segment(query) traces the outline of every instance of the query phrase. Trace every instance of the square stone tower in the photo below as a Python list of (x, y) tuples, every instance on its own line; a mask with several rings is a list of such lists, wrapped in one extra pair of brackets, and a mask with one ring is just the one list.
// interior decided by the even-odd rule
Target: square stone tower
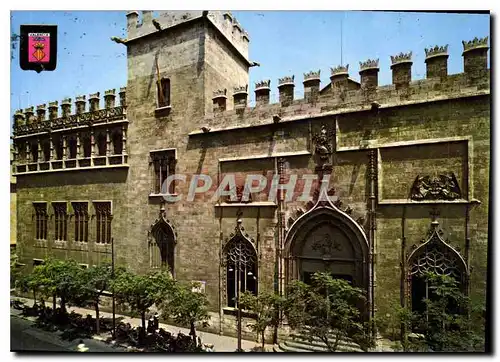
[[(173, 11), (159, 12), (158, 17), (151, 11), (132, 11), (127, 13), (127, 40), (119, 40), (126, 45), (128, 62), (127, 102), (127, 117), (129, 121), (127, 140), (130, 167), (127, 179), (127, 236), (116, 241), (117, 249), (120, 243), (127, 252), (117, 253), (120, 262), (126, 264), (139, 271), (144, 271), (152, 266), (151, 246), (156, 242), (152, 236), (153, 225), (162, 215), (173, 224), (181, 224), (177, 219), (187, 218), (179, 232), (188, 235), (195, 234), (197, 228), (190, 229), (190, 220), (200, 227), (200, 220), (195, 220), (190, 216), (182, 216), (182, 211), (191, 206), (180, 203), (164, 205), (164, 199), (159, 194), (156, 158), (164, 156), (168, 163), (163, 172), (191, 175), (201, 171), (200, 150), (188, 145), (189, 133), (203, 126), (203, 117), (213, 110), (213, 92), (220, 89), (232, 90), (236, 87), (247, 85), (249, 68), (248, 51), (249, 37), (230, 12), (212, 11)], [(187, 254), (183, 258), (182, 243), (175, 245), (176, 276), (182, 278), (182, 263), (188, 263)], [(186, 195), (188, 183), (180, 183), (172, 192)], [(185, 274), (184, 278), (192, 279), (197, 277)]]

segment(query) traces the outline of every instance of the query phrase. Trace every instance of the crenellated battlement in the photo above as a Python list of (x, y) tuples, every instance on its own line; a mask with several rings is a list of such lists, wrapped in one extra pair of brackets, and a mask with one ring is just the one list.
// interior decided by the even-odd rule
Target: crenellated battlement
[[(390, 56), (393, 79), (392, 85), (378, 85), (379, 59), (369, 59), (359, 62), (360, 85), (349, 79), (349, 65), (341, 65), (331, 68), (332, 91), (324, 92), (328, 87), (319, 92), (320, 78), (320, 70), (304, 72), (304, 99), (294, 99), (294, 75), (286, 76), (278, 79), (279, 103), (270, 103), (270, 80), (255, 82), (255, 106), (241, 109), (241, 102), (231, 110), (229, 104), (224, 103), (224, 109), (206, 117), (207, 124), (214, 130), (223, 125), (256, 124), (277, 114), (294, 116), (315, 114), (337, 110), (370, 110), (376, 104), (380, 107), (409, 104), (484, 94), (489, 94), (489, 73), (485, 60), (485, 39), (477, 39), (464, 43), (464, 72), (452, 75), (447, 74), (448, 45), (438, 45), (425, 49), (427, 73), (426, 79), (411, 81), (412, 51)], [(347, 85), (348, 81), (355, 83), (356, 87)], [(471, 49), (482, 49), (472, 53)]]
[(153, 12), (145, 10), (141, 12), (142, 18), (141, 20), (138, 11), (129, 11), (127, 14), (127, 40), (124, 40), (125, 43), (162, 31), (190, 22), (197, 20), (206, 19), (230, 42), (243, 57), (248, 60), (248, 47), (250, 39), (249, 35), (233, 15), (228, 11), (202, 11), (198, 10), (182, 11), (160, 11), (158, 17), (153, 18)]
[(304, 81), (307, 81), (320, 79), (320, 70), (316, 71), (312, 71), (305, 73), (304, 74)]
[(425, 48), (426, 59), (428, 59), (432, 57), (447, 55), (448, 55), (448, 44), (444, 45), (446, 46), (439, 46), (437, 45), (433, 47), (429, 48)]
[(488, 45), (488, 36), (487, 36), (483, 38), (479, 38), (475, 37), (473, 40), (469, 41), (462, 41), (462, 42), (464, 49), (464, 53), (475, 49), (485, 48), (489, 48)]
[(334, 76), (344, 74), (348, 74), (349, 64), (345, 65), (346, 66), (340, 65), (335, 67), (330, 68), (331, 70), (331, 75)]
[(271, 80), (270, 79), (261, 81), (255, 83), (255, 90), (266, 89), (270, 89), (270, 86)]
[(393, 56), (390, 56), (391, 60), (392, 66), (402, 63), (411, 63), (412, 61), (412, 51), (405, 53), (402, 52), (397, 55)]
[(290, 76), (286, 76), (278, 79), (278, 87), (286, 85), (293, 85), (294, 83), (294, 75)]
[(48, 119), (47, 116), (47, 107), (45, 103), (37, 106), (35, 116), (35, 106), (25, 108), (24, 111), (20, 109), (15, 112), (13, 129), (14, 137), (24, 137), (35, 134), (56, 130), (72, 129), (76, 127), (91, 125), (126, 119), (126, 105), (125, 101), (126, 97), (126, 86), (120, 89), (120, 105), (116, 107), (114, 103), (115, 93), (114, 89), (105, 91), (105, 97), (104, 108), (100, 108), (100, 92), (90, 94), (88, 100), (88, 111), (86, 111), (87, 100), (85, 95), (80, 95), (75, 97), (75, 114), (71, 113), (72, 102), (71, 98), (66, 98), (61, 101), (61, 112), (60, 117), (58, 111), (58, 101), (48, 102)]
[(359, 62), (360, 66), (360, 71), (362, 71), (370, 69), (379, 69), (379, 60), (378, 58), (374, 60), (370, 59), (369, 59), (365, 61), (361, 61)]

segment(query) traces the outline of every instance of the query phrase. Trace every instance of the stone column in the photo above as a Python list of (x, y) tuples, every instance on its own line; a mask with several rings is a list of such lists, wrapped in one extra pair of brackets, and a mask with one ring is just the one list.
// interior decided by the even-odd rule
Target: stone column
[(26, 141), (26, 163), (31, 163), (31, 151), (30, 142), (28, 141)]
[(62, 160), (66, 160), (67, 156), (67, 137), (68, 136), (64, 135), (62, 137), (63, 142), (62, 151)]
[(108, 127), (106, 130), (106, 156), (110, 156), (111, 152), (111, 145), (110, 130)]
[(76, 157), (77, 159), (80, 158), (81, 152), (80, 134), (80, 132), (77, 132), (76, 137)]
[(40, 141), (40, 139), (38, 136), (37, 141), (37, 147), (38, 159), (38, 163), (41, 162), (42, 162), (42, 149)]
[(96, 147), (95, 143), (95, 139), (94, 130), (95, 129), (91, 128), (90, 133), (91, 151), (91, 157), (94, 157), (96, 152), (95, 151), (95, 147)]
[(123, 155), (127, 155), (127, 128), (125, 124), (123, 124), (122, 127), (122, 153)]
[[(49, 133), (49, 144), (50, 150), (49, 157), (49, 161), (52, 161), (54, 158), (54, 147), (52, 133)], [(52, 168), (52, 165), (50, 165), (50, 168)]]

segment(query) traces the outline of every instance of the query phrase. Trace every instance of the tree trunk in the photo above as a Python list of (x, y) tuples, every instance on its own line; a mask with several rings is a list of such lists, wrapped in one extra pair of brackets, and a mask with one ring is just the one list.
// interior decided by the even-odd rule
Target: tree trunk
[(262, 352), (264, 352), (265, 340), (265, 330), (263, 330), (262, 333)]
[(100, 332), (100, 325), (99, 312), (99, 308), (98, 301), (95, 302), (96, 321), (96, 334), (99, 334)]
[(34, 304), (36, 304), (36, 290), (37, 289), (33, 288), (33, 292)]
[(142, 311), (141, 314), (142, 324), (142, 328), (143, 326), (144, 331), (146, 331), (146, 322), (145, 311)]
[(190, 325), (190, 333), (192, 336), (192, 338), (194, 342), (195, 346), (197, 346), (196, 333), (195, 326), (194, 322), (191, 322)]
[(61, 309), (61, 314), (64, 315), (66, 314), (66, 302), (64, 297), (61, 297), (60, 303)]
[(56, 296), (57, 295), (53, 294), (53, 313), (55, 313), (56, 309)]

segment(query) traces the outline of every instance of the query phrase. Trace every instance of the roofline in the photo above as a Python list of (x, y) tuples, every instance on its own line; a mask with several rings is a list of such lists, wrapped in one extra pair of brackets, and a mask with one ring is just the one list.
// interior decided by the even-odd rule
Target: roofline
[(140, 39), (156, 36), (168, 30), (175, 28), (180, 28), (183, 26), (190, 25), (200, 20), (207, 19), (209, 24), (219, 33), (217, 34), (222, 36), (226, 43), (249, 68), (251, 63), (234, 45), (227, 37), (213, 22), (210, 18), (204, 15), (202, 15), (185, 21), (162, 29), (157, 31), (142, 35), (129, 39), (124, 42), (125, 46), (131, 43), (134, 43)]

